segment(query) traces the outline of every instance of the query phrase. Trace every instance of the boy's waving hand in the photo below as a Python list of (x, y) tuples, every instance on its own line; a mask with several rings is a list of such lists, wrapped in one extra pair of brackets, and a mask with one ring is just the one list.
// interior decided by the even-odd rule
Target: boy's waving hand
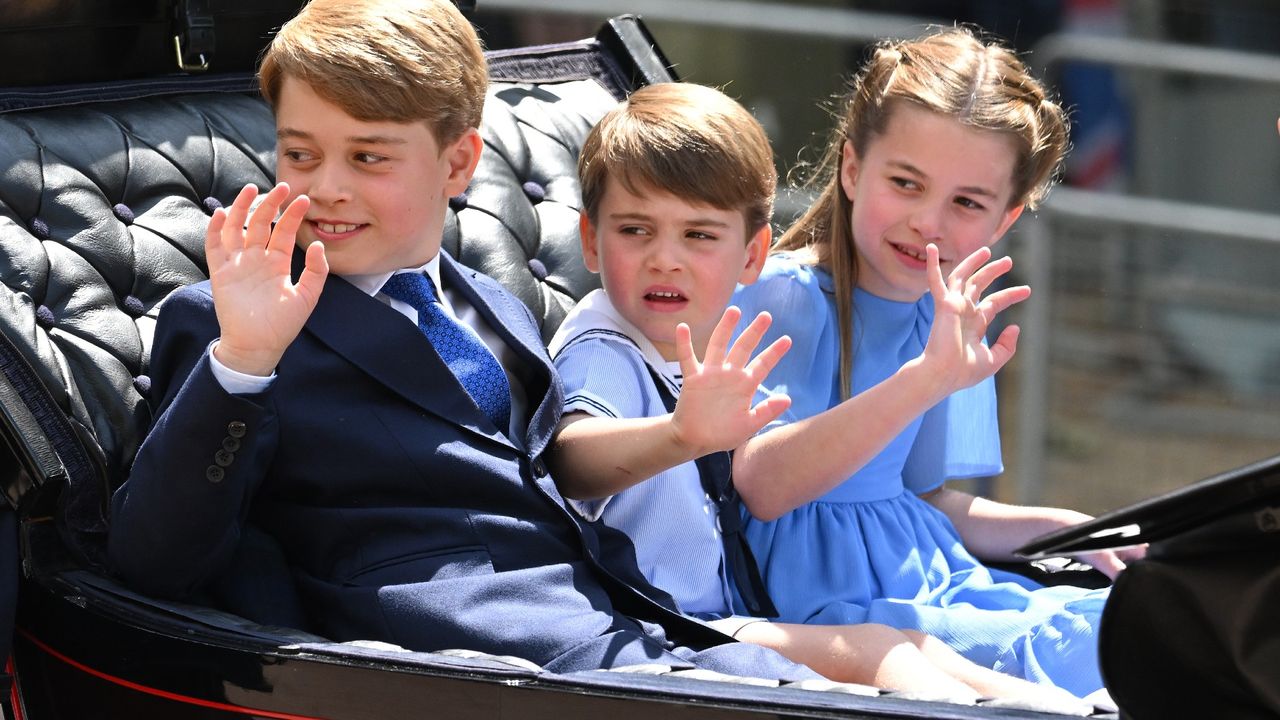
[(250, 375), (269, 376), (316, 306), (329, 270), (322, 243), (316, 242), (307, 248), (305, 269), (296, 285), (291, 279), (291, 261), (297, 231), (311, 202), (304, 194), (293, 199), (273, 227), (272, 223), (290, 192), (288, 185), (280, 182), (266, 194), (258, 206), (250, 210), (259, 190), (251, 184), (242, 189), (229, 210), (218, 208), (212, 217), (207, 231), (205, 251), (221, 336), (213, 351), (218, 361), (230, 369)]
[(678, 442), (689, 449), (693, 458), (712, 452), (736, 448), (782, 414), (790, 406), (790, 397), (780, 394), (774, 395), (753, 406), (752, 402), (761, 383), (790, 347), (789, 337), (781, 337), (752, 359), (752, 355), (772, 321), (769, 313), (760, 313), (730, 347), (729, 340), (742, 313), (736, 306), (729, 306), (711, 335), (702, 363), (696, 358), (689, 327), (681, 322), (676, 331), (676, 349), (683, 376), (682, 390), (677, 402), (671, 425)]

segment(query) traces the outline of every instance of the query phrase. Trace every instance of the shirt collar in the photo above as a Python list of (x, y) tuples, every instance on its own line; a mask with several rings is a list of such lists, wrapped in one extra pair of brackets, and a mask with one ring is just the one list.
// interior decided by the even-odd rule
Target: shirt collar
[(554, 356), (562, 348), (577, 336), (592, 330), (612, 331), (626, 336), (637, 347), (648, 364), (670, 380), (679, 388), (681, 379), (678, 362), (667, 361), (648, 338), (636, 327), (620, 314), (602, 289), (597, 289), (587, 294), (574, 307), (562, 323), (549, 345), (549, 351)]
[(360, 290), (371, 296), (376, 296), (387, 281), (394, 274), (405, 272), (426, 273), (434, 285), (437, 295), (442, 301), (445, 297), (440, 278), (440, 254), (438, 251), (435, 256), (424, 265), (394, 271), (369, 274), (355, 274), (341, 276), (346, 280)]

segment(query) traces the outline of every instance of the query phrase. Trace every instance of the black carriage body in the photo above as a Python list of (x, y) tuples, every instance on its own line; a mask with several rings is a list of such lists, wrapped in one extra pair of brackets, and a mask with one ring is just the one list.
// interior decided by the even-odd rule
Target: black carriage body
[(306, 0), (113, 0), (109, 2), (87, 2), (83, 0), (31, 0), (0, 5), (0, 38), (6, 62), (0, 65), (0, 87), (65, 85), (71, 83), (98, 83), (184, 72), (252, 72), (260, 51), (273, 30), (296, 13)]
[[(0, 509), (0, 545), (21, 547), (0, 557), (22, 565), (1, 588), (17, 585), (19, 600), (5, 716), (38, 720), (110, 718), (494, 718), (513, 717), (710, 718), (747, 717), (950, 718), (1046, 717), (1025, 706), (995, 703), (966, 707), (836, 684), (787, 686), (651, 667), (629, 672), (549, 673), (522, 660), (467, 652), (419, 653), (376, 644), (337, 643), (294, 629), (271, 626), (207, 606), (158, 601), (138, 595), (98, 571), (109, 493), (121, 482), (147, 426), (147, 355), (158, 306), (173, 289), (204, 278), (203, 231), (209, 212), (248, 182), (269, 186), (274, 176), (274, 123), (248, 72), (0, 90), (0, 437), (0, 487), (13, 510)], [(597, 285), (580, 261), (575, 157), (589, 127), (626, 93), (642, 85), (677, 79), (638, 18), (612, 19), (597, 37), (582, 42), (490, 53), (492, 84), (482, 129), (486, 149), (471, 190), (450, 206), (444, 246), (455, 258), (500, 280), (534, 311), (548, 339), (575, 300)]]

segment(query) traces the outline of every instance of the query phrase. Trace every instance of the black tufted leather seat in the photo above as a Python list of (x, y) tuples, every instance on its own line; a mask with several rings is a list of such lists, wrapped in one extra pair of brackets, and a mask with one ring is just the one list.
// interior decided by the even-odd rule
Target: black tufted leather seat
[(470, 188), (451, 200), (445, 227), (444, 247), (458, 260), (499, 280), (528, 306), (541, 323), (545, 341), (549, 339), (575, 301), (598, 284), (582, 263), (578, 238), (578, 213), (581, 201), (576, 175), (576, 155), (589, 129), (615, 101), (597, 82), (586, 80), (558, 85), (555, 89), (501, 84), (494, 87), (486, 106), (482, 132), (486, 148)]
[[(57, 516), (63, 537), (83, 562), (94, 563), (108, 521), (104, 510), (109, 492), (121, 481), (148, 426), (148, 354), (158, 307), (175, 288), (204, 278), (203, 235), (208, 216), (247, 183), (269, 186), (274, 174), (274, 123), (248, 77), (202, 79), (198, 93), (172, 81), (95, 88), (82, 105), (73, 94), (0, 94), (0, 108), (55, 103), (0, 114), (0, 373), (1, 431), (12, 453), (4, 458), (3, 490), (24, 517)], [(576, 154), (588, 130), (627, 90), (649, 82), (673, 79), (635, 19), (619, 18), (592, 41), (490, 54), (492, 85), (482, 128), (486, 148), (471, 187), (450, 203), (444, 245), (457, 259), (500, 280), (530, 307), (548, 339), (574, 301), (597, 283), (581, 264), (577, 235)], [(102, 100), (117, 92), (125, 99)]]

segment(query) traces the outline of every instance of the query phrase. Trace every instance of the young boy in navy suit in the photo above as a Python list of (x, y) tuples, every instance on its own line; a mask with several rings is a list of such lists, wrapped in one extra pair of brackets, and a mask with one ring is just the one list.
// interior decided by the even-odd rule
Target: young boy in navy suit
[(206, 243), (210, 280), (174, 293), (159, 315), (151, 358), (155, 422), (114, 502), (109, 557), (125, 580), (156, 595), (186, 597), (232, 572), (242, 537), (261, 528), (279, 544), (312, 628), (336, 640), (376, 639), (423, 651), (458, 647), (523, 657), (556, 672), (656, 662), (783, 678), (812, 677), (812, 672), (763, 649), (735, 642), (651, 599), (667, 597), (624, 568), (632, 583), (604, 569), (592, 555), (599, 539), (574, 522), (541, 458), (562, 413), (563, 392), (529, 311), (495, 282), (459, 265), (439, 249), (448, 198), (465, 190), (482, 150), (478, 130), (487, 81), (482, 51), (472, 27), (447, 0), (314, 0), (274, 38), (260, 69), (261, 89), (276, 113), (279, 184), (262, 197), (250, 186), (209, 221)]

